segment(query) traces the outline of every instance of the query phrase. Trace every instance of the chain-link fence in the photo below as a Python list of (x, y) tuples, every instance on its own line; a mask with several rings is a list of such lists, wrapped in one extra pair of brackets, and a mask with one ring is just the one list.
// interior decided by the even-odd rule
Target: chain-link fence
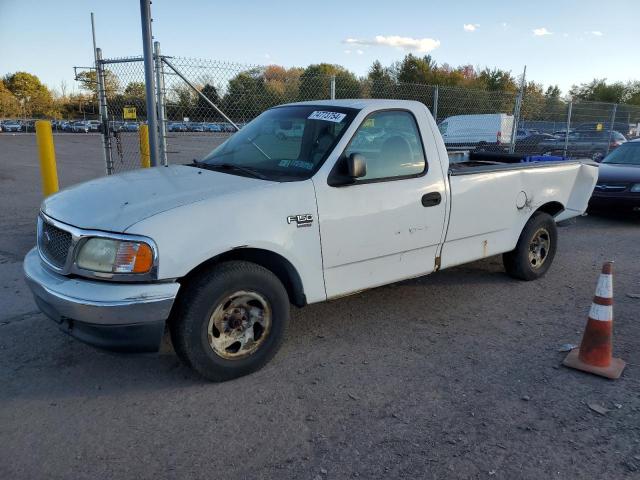
[[(346, 74), (308, 76), (303, 69), (287, 69), (275, 66), (256, 66), (180, 57), (163, 57), (164, 62), (157, 62), (159, 90), (158, 107), (161, 119), (161, 147), (169, 163), (183, 163), (203, 156), (235, 131), (270, 107), (289, 102), (335, 98), (382, 98), (416, 100), (425, 104), (435, 117), (448, 149), (476, 149), (532, 155), (550, 154), (571, 157), (588, 157), (598, 160), (627, 139), (638, 135), (640, 107), (583, 101), (571, 102), (555, 96), (527, 89), (511, 92), (476, 90), (461, 87), (398, 83), (389, 78), (378, 80), (362, 79)], [(139, 128), (146, 120), (144, 73), (142, 57), (101, 60), (105, 100), (109, 126), (105, 141), (111, 173), (139, 167)]]

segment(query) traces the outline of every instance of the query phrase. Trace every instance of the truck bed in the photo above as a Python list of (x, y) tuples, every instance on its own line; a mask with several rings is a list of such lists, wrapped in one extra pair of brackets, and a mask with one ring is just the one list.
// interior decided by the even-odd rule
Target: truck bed
[(564, 165), (580, 163), (591, 162), (590, 160), (581, 161), (577, 160), (568, 160), (522, 161), (528, 156), (517, 154), (513, 154), (490, 152), (451, 152), (450, 157), (449, 172), (451, 176), (455, 176), (510, 170), (517, 170), (535, 168), (548, 167), (554, 165)]

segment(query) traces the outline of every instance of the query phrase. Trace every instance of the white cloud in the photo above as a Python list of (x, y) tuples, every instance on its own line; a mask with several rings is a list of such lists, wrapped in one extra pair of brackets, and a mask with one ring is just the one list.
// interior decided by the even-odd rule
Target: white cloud
[(533, 35), (536, 36), (541, 36), (552, 35), (552, 32), (548, 31), (547, 28), (543, 27), (538, 28), (534, 29), (533, 30)]
[(476, 30), (480, 25), (478, 24), (464, 24), (463, 27), (464, 30), (470, 32), (472, 32)]
[(269, 53), (265, 53), (264, 56), (264, 58), (268, 60), (269, 59), (271, 59), (271, 55)]
[(600, 37), (604, 35), (601, 31), (591, 31), (590, 33), (595, 36), (596, 36)]
[(506, 29), (508, 27), (508, 23), (507, 22), (503, 22), (502, 21), (501, 26)]
[(348, 38), (344, 40), (344, 43), (355, 46), (389, 46), (409, 51), (415, 51), (424, 53), (432, 51), (440, 46), (440, 41), (429, 38), (416, 38), (397, 36), (388, 36), (378, 35), (373, 39), (364, 39)]
[(351, 50), (347, 49), (343, 51), (345, 52), (344, 53), (348, 55), (351, 54)]
[(356, 50), (356, 53), (359, 55), (363, 55), (364, 53), (364, 51), (360, 49)]

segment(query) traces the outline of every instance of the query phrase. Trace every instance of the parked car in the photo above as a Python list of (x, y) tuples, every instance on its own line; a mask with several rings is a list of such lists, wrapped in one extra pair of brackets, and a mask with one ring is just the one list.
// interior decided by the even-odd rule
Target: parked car
[(615, 211), (625, 210), (639, 212), (640, 208), (640, 140), (633, 140), (622, 145), (604, 158), (599, 167), (598, 180), (589, 203), (589, 208), (593, 210), (602, 209), (611, 209)]
[(185, 132), (187, 131), (187, 127), (184, 123), (178, 122), (170, 122), (167, 127), (167, 131), (172, 132)]
[(205, 132), (205, 128), (203, 123), (193, 122), (192, 122), (188, 124), (188, 131), (193, 132)]
[(501, 145), (508, 145), (511, 141), (514, 119), (512, 115), (497, 113), (499, 114), (479, 114), (451, 116), (442, 121), (438, 127), (448, 148), (465, 148), (488, 144)]
[(214, 123), (205, 123), (204, 126), (205, 131), (208, 132), (222, 132), (222, 129), (218, 124)]
[(122, 127), (121, 131), (128, 132), (138, 132), (140, 127), (138, 123), (136, 122), (125, 122), (122, 126)]
[[(579, 124), (575, 127), (575, 131), (580, 132), (608, 132), (611, 128), (611, 122), (604, 121), (606, 122), (584, 122)], [(629, 135), (631, 130), (629, 123), (625, 122), (613, 122), (613, 130), (617, 131), (624, 135), (625, 137)]]
[[(601, 161), (608, 152), (614, 150), (627, 141), (623, 135), (615, 131), (611, 132), (607, 131), (576, 131), (568, 135), (567, 152), (573, 156), (587, 156), (597, 162)], [(565, 137), (557, 137), (553, 139), (546, 140), (538, 144), (543, 153), (553, 155), (561, 155), (564, 150), (565, 144)]]
[(10, 120), (3, 123), (3, 128), (5, 132), (18, 132), (22, 131), (22, 126), (19, 122)]
[(77, 121), (72, 123), (71, 131), (75, 133), (88, 133), (89, 131), (89, 126), (87, 122), (85, 121)]
[[(266, 111), (201, 160), (191, 164), (139, 170), (93, 180), (50, 196), (43, 201), (37, 227), (38, 246), (28, 253), (22, 266), (38, 307), (70, 335), (98, 346), (128, 350), (158, 350), (167, 323), (177, 355), (206, 378), (220, 382), (258, 370), (274, 356), (284, 338), (291, 303), (298, 306), (320, 302), (503, 253), (506, 272), (521, 280), (534, 280), (545, 274), (554, 260), (558, 234), (556, 222), (583, 214), (597, 177), (597, 166), (573, 161), (535, 165), (494, 163), (463, 162), (450, 165), (445, 145), (427, 108), (421, 102), (396, 100), (331, 100), (284, 105)], [(304, 122), (304, 134), (286, 142), (277, 140), (275, 127), (283, 121)], [(383, 135), (367, 141), (369, 128), (383, 128)]]
[[(541, 145), (545, 142), (552, 142), (556, 140), (556, 137), (550, 134), (538, 133), (516, 140), (514, 147), (514, 153), (519, 154), (535, 155), (544, 153)], [(481, 146), (476, 147), (473, 151), (500, 152), (508, 152), (510, 145), (494, 145), (486, 144)]]
[(516, 141), (518, 141), (526, 138), (540, 133), (538, 130), (534, 129), (527, 129), (521, 128), (523, 129), (518, 128), (516, 134)]
[(91, 120), (87, 122), (89, 129), (90, 132), (98, 132), (102, 131), (102, 122), (99, 120)]

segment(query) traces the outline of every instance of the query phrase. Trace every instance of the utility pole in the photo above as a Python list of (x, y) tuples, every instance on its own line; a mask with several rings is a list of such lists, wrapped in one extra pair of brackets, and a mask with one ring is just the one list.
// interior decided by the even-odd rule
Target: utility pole
[(140, 0), (143, 51), (145, 78), (146, 100), (147, 119), (149, 132), (150, 164), (153, 168), (158, 165), (158, 130), (156, 106), (154, 71), (154, 62), (152, 44), (150, 0)]

